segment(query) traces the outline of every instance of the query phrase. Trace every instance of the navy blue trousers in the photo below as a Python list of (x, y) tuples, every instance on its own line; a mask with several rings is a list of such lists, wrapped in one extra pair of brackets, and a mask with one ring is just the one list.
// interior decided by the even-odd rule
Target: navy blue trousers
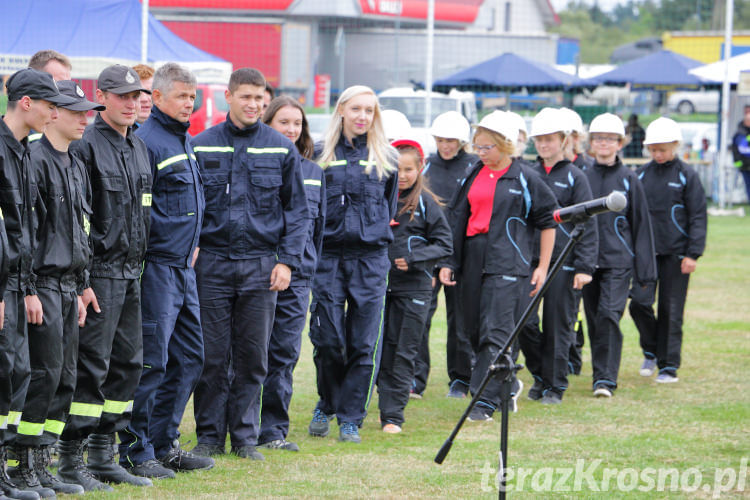
[(200, 321), (200, 313), (194, 268), (180, 268), (146, 261), (141, 278), (143, 353), (143, 370), (140, 381), (135, 393), (132, 418), (127, 428), (120, 435), (120, 462), (124, 465), (139, 464), (167, 453), (173, 440), (179, 437), (178, 429), (187, 403), (202, 370), (203, 354), (203, 340)]
[(268, 349), (268, 371), (263, 385), (260, 424), (260, 434), (258, 440), (261, 444), (280, 439), (285, 439), (289, 430), (289, 418), (288, 411), (293, 389), (293, 371), (300, 356), (302, 330), (304, 329), (310, 297), (309, 281), (302, 285), (292, 284), (288, 289), (278, 293), (275, 316)]
[[(688, 286), (690, 275), (681, 273), (681, 257), (674, 255), (659, 255), (657, 259), (658, 285), (655, 283), (641, 290), (636, 284), (631, 291), (630, 314), (639, 331), (641, 347), (645, 357), (656, 359), (660, 371), (669, 372), (674, 375), (681, 364), (681, 349), (683, 333), (682, 326)], [(657, 287), (658, 286), (658, 314), (653, 313)]]
[(617, 387), (617, 381), (621, 359), (623, 338), (619, 323), (622, 317), (628, 297), (632, 272), (630, 268), (613, 268), (609, 269), (597, 269), (593, 276), (593, 280), (582, 289), (583, 300), (591, 348), (593, 375), (593, 386), (602, 384), (613, 390)]
[(12, 284), (17, 285), (17, 279), (9, 283), (4, 296), (5, 306), (5, 317), (4, 326), (0, 333), (0, 445), (9, 444), (15, 435), (16, 428), (20, 421), (30, 379), (30, 365), (25, 307), (22, 292), (14, 290)]
[(310, 337), (314, 350), (319, 400), (317, 408), (329, 415), (336, 413), (339, 423), (348, 422), (360, 425), (366, 416), (372, 390), (377, 375), (382, 347), (381, 342), (384, 304), (389, 263), (387, 253), (384, 249), (364, 256), (324, 252), (319, 261), (313, 285), (313, 301), (311, 306)]
[(229, 433), (232, 447), (257, 445), (259, 432), (258, 420), (261, 389), (267, 374), (267, 360), (269, 340), (274, 319), (277, 293), (269, 290), (271, 272), (277, 261), (274, 255), (255, 258), (236, 260), (225, 258), (202, 249), (196, 263), (196, 270), (205, 355), (203, 371), (194, 392), (194, 410), (198, 443), (223, 446)]

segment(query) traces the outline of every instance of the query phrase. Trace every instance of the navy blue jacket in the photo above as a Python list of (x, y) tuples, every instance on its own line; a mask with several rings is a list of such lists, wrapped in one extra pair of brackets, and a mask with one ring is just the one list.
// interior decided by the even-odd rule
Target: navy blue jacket
[[(543, 161), (540, 157), (532, 168), (552, 191), (560, 207), (565, 207), (587, 201), (592, 199), (591, 190), (586, 175), (577, 167), (566, 159), (555, 164), (548, 174), (543, 165)], [(564, 265), (569, 267), (576, 273), (593, 274), (598, 248), (598, 235), (596, 223), (592, 217), (584, 225), (584, 233), (580, 241), (576, 245)], [(557, 225), (552, 261), (558, 258), (570, 237), (575, 224), (565, 223)], [(539, 253), (539, 233), (537, 232), (534, 248), (534, 261), (538, 261)]]
[(322, 249), (323, 235), (325, 226), (326, 206), (326, 192), (325, 177), (320, 166), (308, 159), (302, 158), (301, 163), (305, 192), (311, 219), (308, 229), (308, 233), (303, 253), (300, 267), (292, 275), (292, 284), (299, 282), (309, 283), (313, 277), (317, 266), (318, 257)]
[(639, 168), (637, 172), (645, 191), (653, 230), (656, 255), (670, 255), (687, 256), (695, 260), (702, 255), (705, 248), (707, 225), (706, 202), (705, 192), (695, 171), (676, 157), (671, 161), (661, 164), (652, 161)]
[(33, 193), (34, 244), (33, 267), (37, 283), (46, 276), (59, 280), (62, 290), (82, 292), (89, 287), (88, 269), (91, 253), (89, 237), (91, 212), (90, 204), (91, 192), (88, 175), (81, 161), (69, 152), (56, 151), (45, 135), (30, 146), (30, 172), (37, 190)]
[(276, 255), (279, 262), (287, 265), (293, 270), (300, 266), (310, 221), (298, 151), (290, 140), (261, 122), (239, 129), (227, 115), (226, 121), (203, 132), (192, 140), (203, 180), (206, 203), (205, 215), (200, 237), (201, 251), (207, 251), (231, 259), (244, 259), (272, 255)]
[(149, 117), (134, 133), (143, 140), (147, 146), (153, 180), (152, 189), (151, 224), (146, 255), (146, 260), (171, 266), (183, 268), (189, 267), (194, 250), (198, 243), (205, 205), (201, 179), (188, 132), (189, 123), (182, 123), (166, 115), (154, 106)]
[[(419, 198), (419, 204), (414, 212), (408, 211), (396, 216), (393, 227), (394, 240), (389, 247), (388, 253), (391, 266), (388, 283), (388, 291), (432, 291), (433, 269), (438, 260), (449, 256), (452, 251), (452, 242), (451, 231), (441, 206), (428, 194), (422, 193)], [(410, 268), (406, 271), (398, 270), (393, 261), (398, 258), (404, 258)], [(400, 197), (407, 196), (410, 190), (400, 193)]]
[(93, 254), (89, 269), (91, 276), (95, 277), (119, 279), (136, 279), (140, 277), (149, 233), (152, 181), (147, 149), (142, 140), (129, 129), (125, 137), (108, 125), (98, 114), (94, 122), (86, 128), (82, 139), (71, 144), (70, 151), (81, 159), (88, 172), (92, 190), (90, 238), (92, 242)]
[(627, 201), (627, 206), (623, 212), (606, 212), (596, 216), (599, 238), (599, 250), (596, 264), (598, 268), (633, 268), (635, 284), (643, 285), (656, 280), (656, 266), (652, 231), (645, 191), (635, 172), (623, 165), (618, 157), (614, 165), (608, 166), (595, 163), (593, 167), (587, 167), (584, 171), (588, 178), (593, 198), (605, 197), (615, 190), (625, 194)]
[[(486, 249), (484, 273), (514, 276), (529, 276), (533, 251), (534, 231), (555, 227), (552, 213), (557, 207), (555, 196), (537, 174), (523, 166), (521, 161), (514, 159), (507, 172), (497, 181)], [(453, 232), (453, 257), (447, 267), (460, 272), (462, 263), (462, 254), (468, 221), (471, 213), (468, 194), (472, 184), (484, 164), (478, 162), (458, 192), (451, 210), (451, 216)]]
[(31, 187), (29, 176), (28, 142), (26, 138), (20, 143), (0, 116), (0, 210), (5, 226), (8, 245), (6, 254), (9, 276), (6, 286), (15, 291), (24, 291), (31, 296), (37, 292), (33, 289), (32, 264), (31, 260), (32, 246), (31, 196), (30, 191), (36, 187)]
[(421, 175), (427, 180), (429, 189), (434, 193), (445, 203), (444, 208), (446, 210), (462, 183), (478, 159), (477, 155), (467, 153), (461, 148), (455, 157), (447, 161), (442, 158), (439, 153), (435, 153), (429, 157)]
[(397, 171), (379, 180), (374, 166), (369, 174), (365, 173), (368, 157), (367, 138), (366, 134), (355, 137), (352, 143), (347, 142), (342, 134), (335, 150), (336, 160), (324, 166), (327, 203), (325, 229), (323, 243), (324, 250), (335, 251), (367, 252), (384, 248), (394, 239), (389, 223), (395, 217), (396, 211), (398, 183)]

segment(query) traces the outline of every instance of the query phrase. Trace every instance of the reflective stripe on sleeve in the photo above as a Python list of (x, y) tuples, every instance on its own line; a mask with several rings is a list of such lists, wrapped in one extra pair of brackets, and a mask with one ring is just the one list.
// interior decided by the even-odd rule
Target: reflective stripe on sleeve
[(160, 170), (172, 164), (176, 163), (180, 161), (185, 161), (188, 159), (188, 155), (183, 153), (183, 154), (176, 155), (166, 159), (157, 164), (157, 169)]
[(290, 151), (286, 148), (278, 147), (258, 148), (248, 147), (246, 151), (250, 154), (270, 154), (277, 153), (286, 154)]
[(234, 147), (230, 146), (194, 146), (193, 151), (197, 153), (202, 152), (210, 153), (213, 152), (229, 153), (234, 152)]
[(307, 185), (321, 187), (322, 184), (320, 180), (314, 179), (304, 179), (304, 185)]

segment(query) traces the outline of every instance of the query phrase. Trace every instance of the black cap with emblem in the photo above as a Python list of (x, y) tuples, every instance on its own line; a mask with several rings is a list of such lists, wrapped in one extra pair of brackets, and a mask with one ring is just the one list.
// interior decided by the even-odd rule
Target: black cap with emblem
[(9, 101), (17, 101), (26, 96), (32, 99), (45, 100), (57, 105), (69, 104), (73, 102), (73, 98), (61, 95), (51, 75), (48, 73), (29, 68), (27, 68), (17, 72), (10, 76), (6, 83), (7, 92)]
[(151, 91), (143, 87), (136, 71), (129, 67), (117, 64), (105, 68), (100, 74), (98, 80), (98, 88), (103, 91), (111, 92), (120, 95), (129, 93), (135, 91), (145, 92), (151, 95)]
[(93, 110), (102, 111), (106, 109), (105, 106), (87, 100), (84, 92), (79, 85), (70, 80), (58, 81), (57, 85), (62, 95), (67, 96), (75, 100), (70, 104), (60, 105), (60, 107), (73, 111), (86, 111)]

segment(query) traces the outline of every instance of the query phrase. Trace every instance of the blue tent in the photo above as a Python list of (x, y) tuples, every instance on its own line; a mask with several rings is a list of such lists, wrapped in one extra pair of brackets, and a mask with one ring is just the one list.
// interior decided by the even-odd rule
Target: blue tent
[(526, 89), (530, 91), (545, 91), (566, 90), (579, 87), (584, 81), (575, 76), (558, 70), (550, 66), (510, 53), (504, 54), (472, 66), (447, 77), (436, 80), (433, 84), (433, 89), (440, 91), (447, 91), (452, 88), (475, 91), (504, 91), (508, 92)]
[(662, 50), (628, 62), (608, 72), (598, 75), (587, 80), (588, 82), (603, 85), (620, 86), (630, 84), (633, 90), (696, 90), (702, 87), (715, 85), (710, 82), (690, 73), (690, 70), (703, 65), (701, 62), (667, 50)]
[[(137, 0), (5, 0), (3, 11), (3, 26), (0, 30), (0, 74), (8, 74), (27, 66), (28, 60), (37, 50), (54, 49), (70, 57), (73, 62), (73, 78), (96, 78), (101, 69), (115, 63), (130, 65), (140, 62), (141, 48), (141, 3)], [(226, 80), (231, 70), (231, 64), (188, 43), (170, 31), (150, 14), (148, 20), (147, 62), (155, 65), (169, 61), (181, 62), (194, 70), (199, 69), (226, 74)]]

